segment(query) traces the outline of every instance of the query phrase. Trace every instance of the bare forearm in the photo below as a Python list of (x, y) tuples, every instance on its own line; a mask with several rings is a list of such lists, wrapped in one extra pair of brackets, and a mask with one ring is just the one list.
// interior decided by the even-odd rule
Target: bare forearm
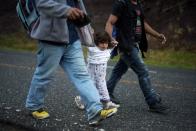
[(147, 22), (144, 22), (145, 31), (149, 34), (154, 37), (159, 38), (160, 34), (161, 33), (159, 33), (152, 28)]
[(113, 27), (115, 24), (118, 18), (115, 16), (111, 14), (108, 19), (106, 23), (105, 31), (108, 33), (112, 41), (113, 40), (115, 39), (112, 37)]
[(111, 22), (107, 22), (106, 25), (105, 30), (109, 35), (112, 40), (112, 36), (113, 26)]
[(144, 22), (145, 30), (147, 33), (161, 41), (162, 44), (165, 44), (166, 40), (166, 36), (165, 38), (164, 34), (159, 33), (152, 28), (147, 22)]

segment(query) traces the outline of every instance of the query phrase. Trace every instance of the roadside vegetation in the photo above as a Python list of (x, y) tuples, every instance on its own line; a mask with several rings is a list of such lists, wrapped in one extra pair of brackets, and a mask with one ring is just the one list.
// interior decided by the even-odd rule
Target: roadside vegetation
[[(180, 50), (176, 51), (173, 49), (159, 49), (155, 50), (150, 50), (145, 54), (146, 58), (144, 60), (148, 65), (152, 66), (165, 67), (174, 68), (191, 69), (196, 70), (196, 53), (193, 51), (189, 52), (191, 51)], [(23, 34), (25, 33), (16, 33), (18, 34), (4, 35), (0, 35), (0, 49), (3, 50), (10, 50), (25, 51), (29, 51), (35, 53), (36, 51), (36, 41), (32, 40), (26, 35)], [(115, 62), (118, 58), (118, 56), (111, 60), (111, 61)], [(86, 50), (84, 47), (84, 53), (86, 56)]]
[(7, 50), (5, 49), (12, 50), (24, 51), (28, 51), (35, 52), (36, 50), (36, 41), (32, 40), (26, 35), (24, 34), (26, 33), (15, 33), (17, 34), (1, 35), (0, 36), (0, 49)]
[(192, 69), (196, 69), (196, 53), (180, 50), (181, 51), (177, 51), (170, 49), (167, 49), (163, 50), (149, 50), (147, 54), (147, 57), (143, 60), (149, 65), (165, 67), (181, 68)]
[[(146, 53), (145, 54), (145, 58), (143, 59), (146, 64), (152, 66), (162, 67), (173, 68), (190, 69), (196, 70), (196, 53), (185, 51), (175, 51), (171, 49), (167, 49), (163, 50), (150, 50)], [(111, 61), (117, 61), (119, 57), (117, 56)]]

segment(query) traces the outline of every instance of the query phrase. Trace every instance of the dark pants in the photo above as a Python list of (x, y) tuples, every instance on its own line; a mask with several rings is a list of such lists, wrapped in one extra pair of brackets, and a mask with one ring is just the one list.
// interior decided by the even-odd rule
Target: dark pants
[(131, 51), (128, 53), (120, 53), (120, 58), (113, 70), (109, 80), (107, 82), (107, 87), (110, 94), (112, 94), (116, 85), (121, 78), (124, 73), (126, 73), (129, 67), (137, 74), (140, 86), (141, 89), (144, 95), (146, 101), (148, 105), (152, 105), (156, 103), (158, 100), (157, 96), (153, 88), (152, 88), (148, 72), (148, 70), (139, 54), (139, 50), (137, 46), (133, 46)]

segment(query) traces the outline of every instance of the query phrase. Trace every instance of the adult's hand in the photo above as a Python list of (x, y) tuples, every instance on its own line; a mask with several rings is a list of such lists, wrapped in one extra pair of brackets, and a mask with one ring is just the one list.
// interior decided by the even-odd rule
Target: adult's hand
[(70, 8), (67, 15), (68, 19), (73, 20), (80, 19), (78, 18), (83, 18), (84, 16), (84, 12), (81, 10), (77, 8)]
[(167, 43), (165, 42), (167, 41), (165, 36), (163, 35), (165, 34), (159, 34), (158, 38), (161, 42), (163, 44)]

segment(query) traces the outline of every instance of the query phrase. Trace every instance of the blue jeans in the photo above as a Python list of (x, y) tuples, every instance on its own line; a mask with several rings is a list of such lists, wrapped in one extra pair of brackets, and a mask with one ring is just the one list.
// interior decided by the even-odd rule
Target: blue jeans
[(121, 52), (119, 61), (118, 61), (113, 70), (109, 80), (107, 82), (107, 87), (110, 95), (111, 94), (114, 92), (114, 89), (119, 80), (121, 79), (122, 75), (126, 73), (129, 67), (137, 74), (139, 81), (140, 87), (144, 95), (146, 101), (148, 105), (152, 105), (156, 103), (158, 100), (157, 96), (153, 88), (152, 88), (148, 72), (148, 70), (139, 54), (139, 49), (137, 46), (133, 46), (130, 52), (129, 53)]
[(48, 43), (39, 41), (39, 45), (37, 55), (37, 64), (31, 83), (29, 93), (27, 97), (26, 103), (26, 107), (30, 110), (36, 110), (43, 107), (44, 102), (44, 98), (47, 90), (49, 88), (48, 85), (52, 78), (52, 74), (57, 68), (60, 65), (63, 69), (68, 75), (70, 79), (74, 84), (79, 93), (86, 105), (86, 109), (88, 118), (89, 121), (92, 118), (103, 108), (101, 102), (100, 104), (100, 99), (99, 94), (90, 77), (88, 73), (86, 65), (84, 59), (80, 41), (78, 40), (72, 44), (65, 46), (57, 46), (49, 44)]

